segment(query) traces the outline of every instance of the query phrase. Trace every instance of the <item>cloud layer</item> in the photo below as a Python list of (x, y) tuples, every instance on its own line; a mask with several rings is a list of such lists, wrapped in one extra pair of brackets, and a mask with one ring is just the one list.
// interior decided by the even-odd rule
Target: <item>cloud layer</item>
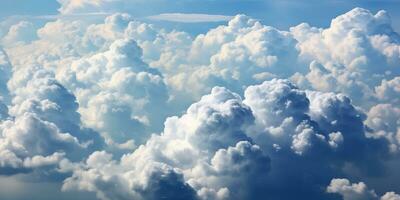
[[(356, 8), (333, 19), (328, 28), (317, 28), (304, 22), (286, 31), (264, 25), (256, 19), (243, 15), (234, 16), (227, 23), (195, 36), (176, 30), (171, 31), (138, 21), (128, 14), (117, 13), (106, 17), (103, 21), (74, 18), (58, 18), (39, 25), (25, 20), (12, 25), (1, 40), (0, 63), (0, 176), (39, 182), (50, 181), (61, 185), (62, 192), (81, 191), (92, 193), (99, 199), (272, 199), (370, 199), (393, 200), (400, 199), (396, 172), (400, 150), (400, 36), (392, 29), (390, 16), (384, 11), (373, 12), (360, 8)], [(123, 2), (109, 0), (93, 1), (61, 0), (61, 15), (104, 11)], [(377, 190), (368, 189), (367, 185), (371, 185)]]

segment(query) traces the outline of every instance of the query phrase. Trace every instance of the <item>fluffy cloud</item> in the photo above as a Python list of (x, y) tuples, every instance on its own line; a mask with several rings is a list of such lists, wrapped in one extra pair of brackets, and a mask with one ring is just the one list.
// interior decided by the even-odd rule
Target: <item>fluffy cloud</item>
[(121, 166), (112, 160), (112, 155), (102, 152), (95, 152), (86, 160), (86, 167), (88, 170), (81, 169), (75, 170), (73, 176), (64, 180), (63, 190), (72, 190), (77, 189), (95, 192), (99, 199), (130, 199), (134, 198), (139, 199), (157, 199), (160, 197), (167, 199), (195, 199), (194, 191), (186, 184), (182, 183), (182, 176), (176, 173), (173, 169), (168, 167), (168, 166), (156, 163), (140, 163), (140, 171), (136, 171), (134, 165), (121, 161)]
[(368, 117), (366, 123), (370, 129), (371, 137), (378, 137), (376, 138), (382, 137), (387, 139), (390, 143), (389, 147), (391, 151), (395, 152), (399, 151), (400, 139), (400, 108), (390, 104), (378, 104), (371, 108), (368, 113)]
[[(148, 67), (146, 63), (142, 61), (142, 50), (131, 37), (125, 37), (124, 32), (126, 26), (131, 27), (134, 22), (129, 21), (130, 17), (123, 14), (117, 14), (107, 18), (104, 24), (94, 25), (84, 28), (86, 23), (81, 21), (58, 20), (48, 23), (42, 28), (37, 31), (39, 39), (29, 44), (22, 44), (15, 47), (8, 47), (14, 66), (24, 74), (28, 74), (30, 69), (25, 66), (43, 66), (48, 71), (54, 73), (57, 80), (75, 95), (79, 104), (78, 111), (85, 126), (95, 129), (105, 136), (110, 144), (115, 144), (123, 148), (134, 148), (134, 142), (143, 143), (150, 133), (160, 131), (168, 109), (166, 105), (169, 97), (163, 76), (155, 69)], [(18, 89), (19, 83), (10, 83), (11, 87)], [(14, 58), (26, 55), (23, 60)], [(52, 30), (60, 30), (57, 34)]]
[(36, 39), (36, 30), (33, 23), (25, 21), (22, 21), (10, 27), (8, 32), (4, 37), (1, 42), (6, 45), (8, 46), (15, 45), (19, 43), (26, 43)]
[[(312, 27), (305, 23), (299, 25), (290, 29), (294, 37), (298, 42), (297, 46), (300, 51), (300, 56), (302, 60), (311, 61), (309, 73), (305, 75), (305, 79), (310, 82), (310, 87), (324, 91), (335, 91), (342, 92), (349, 96), (354, 100), (359, 103), (373, 99), (373, 89), (378, 86), (383, 79), (389, 80), (399, 75), (399, 71), (397, 67), (399, 64), (399, 58), (396, 52), (399, 46), (399, 40), (400, 36), (392, 29), (389, 15), (384, 11), (380, 11), (374, 15), (370, 11), (359, 8), (355, 8), (349, 12), (332, 20), (330, 27), (326, 29)], [(384, 37), (385, 43), (381, 41)], [(294, 78), (299, 80), (299, 76)]]
[[(394, 80), (399, 74), (397, 67), (399, 61), (397, 51), (400, 36), (391, 28), (390, 19), (386, 12), (381, 11), (374, 15), (370, 11), (357, 8), (332, 20), (331, 26), (325, 29), (317, 28), (304, 23), (292, 28), (288, 31), (282, 31), (262, 24), (256, 20), (242, 15), (235, 16), (227, 25), (215, 28), (192, 39), (187, 33), (174, 31), (170, 32), (156, 28), (151, 25), (132, 20), (131, 16), (124, 14), (116, 14), (106, 18), (104, 23), (96, 24), (91, 24), (83, 20), (58, 20), (54, 22), (47, 23), (45, 27), (39, 30), (38, 35), (42, 39), (27, 47), (47, 46), (36, 56), (50, 54), (45, 52), (50, 46), (52, 50), (50, 57), (58, 57), (55, 64), (70, 65), (70, 57), (82, 56), (89, 52), (106, 51), (115, 40), (122, 39), (134, 39), (142, 49), (144, 61), (161, 72), (165, 78), (168, 86), (172, 92), (171, 97), (182, 99), (189, 96), (194, 96), (188, 102), (200, 97), (216, 85), (224, 86), (236, 92), (243, 92), (243, 87), (276, 77), (290, 78), (300, 86), (327, 92), (331, 91), (344, 93), (362, 106), (368, 107), (382, 97), (383, 88), (376, 89), (379, 94), (374, 94), (375, 88), (379, 86), (382, 80)], [(30, 48), (14, 48), (8, 51), (15, 55)], [(66, 1), (65, 4), (78, 5), (83, 5), (90, 2), (80, 1)], [(91, 3), (98, 5), (112, 2), (100, 1)], [(48, 66), (50, 59), (41, 56)], [(53, 30), (63, 30), (54, 35)], [(389, 92), (388, 87), (385, 91)]]
[(71, 67), (67, 67), (57, 73), (58, 78), (75, 93), (80, 104), (79, 111), (82, 115), (82, 119), (85, 125), (101, 132), (108, 138), (119, 143), (124, 143), (131, 139), (143, 142), (146, 136), (143, 129), (149, 129), (148, 132), (159, 130), (163, 122), (167, 110), (166, 105), (168, 98), (168, 93), (162, 75), (155, 69), (150, 68), (141, 60), (142, 52), (135, 41), (126, 39), (115, 41), (107, 51), (99, 53), (89, 57), (80, 59), (72, 62)]
[(14, 173), (12, 169), (18, 170), (26, 168), (35, 168), (44, 165), (57, 164), (65, 154), (60, 152), (68, 152), (72, 153), (67, 157), (72, 157), (74, 151), (83, 149), (83, 145), (79, 143), (78, 139), (70, 134), (61, 132), (55, 124), (41, 119), (34, 113), (27, 112), (17, 117), (13, 120), (6, 120), (2, 122), (0, 126), (1, 133), (0, 142), (2, 158), (1, 161), (1, 168), (4, 169), (5, 174)]
[(196, 91), (201, 94), (208, 90), (215, 85), (223, 85), (235, 91), (241, 91), (244, 86), (261, 82), (268, 79), (279, 76), (287, 76), (295, 71), (304, 71), (300, 65), (297, 66), (292, 62), (297, 60), (298, 52), (296, 48), (296, 42), (288, 32), (278, 30), (272, 27), (265, 26), (255, 20), (243, 15), (237, 15), (225, 26), (220, 26), (196, 37), (189, 48), (188, 60), (184, 60), (184, 66), (189, 65), (190, 72), (182, 72), (169, 78), (170, 83), (178, 88), (186, 88), (181, 86), (188, 82), (194, 85), (195, 82), (205, 82), (205, 85), (195, 86)]
[[(390, 188), (390, 183), (375, 180), (391, 176), (384, 171), (397, 159), (400, 144), (399, 127), (399, 36), (391, 27), (389, 16), (383, 10), (374, 14), (367, 10), (357, 8), (334, 19), (328, 28), (316, 28), (304, 23), (285, 31), (263, 25), (259, 21), (243, 15), (235, 16), (226, 24), (194, 37), (184, 32), (163, 30), (153, 25), (136, 21), (127, 14), (113, 14), (102, 21), (61, 18), (47, 23), (36, 31), (31, 22), (21, 22), (11, 27), (6, 36), (1, 40), (5, 50), (0, 52), (0, 165), (2, 174), (28, 173), (33, 171), (45, 176), (54, 172), (64, 174), (63, 191), (81, 190), (95, 193), (99, 199), (234, 199), (292, 199), (296, 198), (319, 199), (335, 199), (335, 192), (347, 199), (379, 199), (378, 195), (362, 183), (352, 184), (348, 180), (331, 179), (337, 177), (365, 180), (369, 184)], [(60, 0), (62, 14), (103, 11), (122, 1), (103, 0), (99, 1)], [(381, 199), (395, 199), (399, 196), (390, 192), (382, 195)]]
[(395, 103), (393, 104), (399, 103), (399, 99), (398, 97), (400, 94), (400, 77), (398, 76), (388, 81), (384, 79), (383, 81), (382, 79), (381, 85), (375, 87), (375, 92), (378, 98), (383, 101), (386, 102)]
[(327, 188), (327, 192), (340, 194), (343, 198), (343, 200), (378, 200), (376, 199), (385, 200), (396, 200), (400, 199), (400, 195), (396, 194), (393, 192), (389, 192), (385, 193), (382, 197), (378, 197), (374, 190), (369, 190), (365, 183), (361, 182), (357, 183), (352, 183), (347, 179), (332, 179), (331, 183), (330, 184)]
[[(73, 176), (64, 181), (64, 190), (82, 190), (95, 192), (100, 199), (114, 199), (116, 194), (125, 194), (129, 197), (119, 197), (123, 199), (136, 197), (146, 199), (160, 194), (145, 192), (150, 190), (149, 185), (162, 191), (166, 190), (165, 186), (154, 173), (169, 177), (171, 173), (180, 178), (170, 182), (174, 186), (168, 190), (176, 191), (175, 185), (186, 188), (185, 192), (192, 191), (193, 198), (208, 199), (259, 199), (280, 197), (287, 199), (295, 196), (318, 198), (327, 197), (325, 192), (314, 188), (326, 186), (333, 177), (343, 174), (351, 176), (354, 169), (367, 177), (370, 170), (381, 168), (379, 156), (387, 154), (385, 139), (375, 138), (367, 138), (363, 121), (365, 116), (353, 106), (347, 97), (330, 93), (302, 91), (287, 80), (274, 79), (246, 89), (244, 100), (238, 95), (224, 88), (218, 87), (213, 88), (210, 94), (203, 96), (201, 100), (191, 105), (182, 117), (172, 117), (167, 119), (162, 135), (153, 135), (148, 141), (133, 152), (125, 155), (119, 160), (112, 160), (111, 155), (104, 152), (95, 152), (88, 160), (73, 171)], [(105, 190), (104, 185), (126, 185), (117, 190), (110, 188)], [(97, 160), (108, 164), (93, 164), (92, 160)], [(373, 159), (376, 165), (364, 166)], [(297, 184), (308, 185), (300, 190)], [(309, 179), (303, 180), (306, 173)], [(296, 184), (289, 184), (290, 180)]]
[[(8, 82), (8, 87), (10, 92), (6, 91), (12, 97), (12, 101), (7, 102), (3, 109), (2, 120), (0, 123), (0, 150), (2, 155), (1, 164), (2, 171), (7, 175), (20, 172), (25, 172), (35, 169), (51, 165), (58, 165), (60, 161), (65, 159), (76, 160), (80, 160), (88, 153), (101, 146), (103, 142), (97, 133), (89, 129), (81, 128), (80, 116), (77, 112), (78, 106), (74, 96), (64, 87), (54, 79), (52, 73), (42, 69), (38, 69), (35, 67), (27, 66), (24, 68), (13, 68), (14, 72)], [(9, 117), (4, 118), (5, 115)]]
[[(145, 199), (149, 197), (157, 198), (157, 192), (166, 192), (170, 190), (171, 195), (176, 194), (176, 190), (182, 190), (182, 184), (186, 188), (184, 194), (191, 191), (190, 199), (195, 199), (198, 195), (204, 199), (249, 197), (253, 194), (236, 184), (241, 181), (251, 184), (253, 178), (259, 178), (259, 172), (267, 172), (269, 168), (269, 159), (264, 155), (259, 147), (250, 143), (249, 139), (243, 131), (245, 127), (250, 125), (254, 119), (249, 108), (242, 103), (239, 96), (223, 88), (214, 88), (210, 95), (205, 96), (198, 102), (192, 105), (182, 117), (172, 117), (167, 120), (164, 131), (161, 135), (153, 135), (146, 143), (131, 154), (123, 156), (119, 164), (114, 166), (117, 170), (106, 170), (90, 164), (92, 156), (86, 161), (86, 170), (74, 171), (74, 175), (65, 182), (64, 189), (73, 189), (75, 185), (82, 185), (87, 177), (91, 177), (92, 172), (100, 170), (100, 178), (108, 184), (117, 179), (106, 178), (114, 176), (120, 177), (122, 182), (128, 183), (123, 192), (125, 194), (136, 194)], [(100, 190), (97, 181), (88, 180), (94, 189), (77, 187), (84, 190), (95, 191), (101, 199), (112, 199), (114, 191), (109, 189)], [(166, 185), (162, 176), (173, 181)], [(165, 194), (167, 199), (177, 197)], [(233, 168), (227, 169), (226, 164)], [(258, 190), (249, 186), (250, 189)], [(244, 168), (247, 172), (243, 173)]]

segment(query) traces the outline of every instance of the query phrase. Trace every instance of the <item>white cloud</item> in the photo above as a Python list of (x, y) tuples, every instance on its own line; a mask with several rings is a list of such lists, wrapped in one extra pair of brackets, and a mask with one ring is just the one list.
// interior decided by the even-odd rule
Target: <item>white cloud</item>
[(373, 190), (369, 190), (365, 184), (363, 182), (351, 184), (348, 179), (333, 179), (330, 184), (327, 188), (327, 192), (332, 193), (338, 193), (342, 195), (344, 200), (369, 200), (378, 199), (377, 195), (376, 194)]
[(391, 80), (387, 80), (383, 79), (381, 83), (381, 85), (375, 87), (375, 92), (377, 97), (381, 100), (385, 102), (395, 103), (393, 104), (399, 103), (399, 99), (397, 98), (400, 94), (400, 76), (397, 76)]
[(80, 104), (79, 112), (81, 113), (84, 124), (106, 135), (108, 139), (111, 139), (119, 143), (124, 143), (129, 139), (138, 140), (141, 144), (147, 137), (145, 130), (156, 131), (162, 124), (167, 110), (166, 105), (168, 98), (168, 93), (163, 78), (157, 70), (150, 68), (142, 60), (142, 51), (133, 40), (126, 39), (124, 40), (117, 40), (111, 45), (107, 51), (99, 53), (87, 58), (78, 59), (72, 63), (70, 68), (66, 68), (57, 75), (66, 86), (70, 87), (75, 93)]
[[(226, 24), (194, 37), (187, 33), (174, 30), (169, 31), (134, 20), (128, 14), (113, 14), (102, 22), (66, 17), (49, 22), (35, 32), (38, 38), (28, 39), (23, 33), (32, 27), (24, 22), (16, 24), (5, 38), (4, 49), (0, 54), (0, 90), (2, 98), (0, 105), (0, 165), (6, 175), (32, 172), (45, 177), (56, 173), (73, 174), (64, 181), (63, 190), (81, 190), (95, 193), (99, 199), (157, 199), (161, 197), (173, 199), (179, 193), (183, 199), (285, 199), (304, 198), (325, 199), (331, 196), (322, 190), (334, 177), (365, 178), (367, 182), (388, 187), (392, 183), (376, 181), (376, 177), (383, 179), (392, 175), (382, 173), (398, 156), (399, 145), (398, 96), (399, 59), (398, 55), (399, 35), (392, 30), (388, 15), (383, 11), (374, 14), (366, 10), (357, 8), (334, 19), (328, 28), (319, 28), (301, 24), (285, 32), (243, 15), (235, 16)], [(81, 15), (118, 2), (62, 0), (62, 16)], [(379, 198), (364, 185), (335, 180), (329, 189), (350, 199), (354, 196)], [(381, 199), (397, 198), (395, 193), (387, 193)]]
[(370, 137), (381, 138), (379, 137), (386, 138), (390, 143), (388, 148), (393, 152), (398, 152), (400, 149), (400, 109), (398, 106), (389, 104), (377, 104), (370, 109), (368, 113), (368, 117), (366, 123), (371, 130)]
[(374, 14), (367, 10), (360, 8), (356, 8), (346, 13), (339, 16), (332, 20), (330, 27), (324, 29), (313, 27), (305, 23), (299, 25), (290, 29), (291, 33), (298, 42), (297, 46), (300, 51), (300, 59), (308, 61), (312, 61), (310, 65), (310, 70), (305, 78), (311, 83), (309, 86), (316, 89), (326, 91), (335, 91), (344, 93), (361, 105), (373, 101), (373, 91), (383, 79), (388, 80), (400, 75), (396, 67), (399, 63), (398, 55), (395, 50), (399, 47), (398, 41), (400, 36), (392, 29), (390, 18), (385, 11), (380, 11)]
[(393, 192), (389, 192), (385, 193), (382, 197), (378, 197), (374, 190), (370, 190), (365, 183), (361, 182), (357, 183), (352, 183), (347, 179), (332, 179), (331, 183), (330, 184), (327, 188), (327, 192), (332, 193), (336, 193), (340, 194), (343, 198), (343, 200), (379, 200), (377, 199), (384, 200), (396, 200), (400, 199), (400, 195), (397, 194)]
[(79, 160), (95, 148), (102, 145), (102, 142), (98, 135), (92, 131), (81, 127), (80, 116), (77, 112), (78, 106), (73, 95), (54, 79), (52, 74), (44, 69), (40, 69), (30, 66), (23, 68), (13, 68), (13, 73), (8, 82), (9, 91), (5, 91), (12, 97), (12, 101), (6, 102), (9, 109), (2, 110), (9, 116), (0, 122), (0, 151), (3, 156), (1, 160), (1, 168), (5, 170), (7, 175), (22, 172), (36, 171), (40, 168), (52, 165), (56, 167), (62, 159)]
[(24, 43), (29, 42), (36, 39), (36, 30), (33, 23), (25, 21), (22, 21), (10, 27), (8, 32), (4, 37), (1, 42), (5, 45), (8, 46), (16, 45), (19, 43)]
[[(221, 87), (214, 87), (210, 94), (203, 96), (201, 100), (191, 105), (181, 117), (169, 117), (165, 123), (165, 130), (159, 135), (154, 135), (144, 144), (131, 153), (125, 155), (119, 160), (112, 160), (111, 155), (104, 152), (96, 152), (89, 157), (84, 165), (73, 170), (73, 175), (64, 182), (64, 190), (81, 190), (95, 192), (100, 199), (120, 199), (156, 197), (162, 191), (176, 191), (178, 186), (185, 189), (184, 194), (190, 194), (189, 199), (195, 198), (194, 193), (201, 199), (262, 199), (273, 196), (268, 188), (269, 185), (274, 185), (276, 191), (283, 191), (290, 193), (296, 190), (297, 186), (288, 184), (289, 180), (301, 181), (305, 170), (312, 177), (325, 177), (323, 181), (307, 182), (313, 187), (319, 187), (338, 174), (352, 174), (344, 169), (346, 163), (359, 170), (363, 169), (366, 159), (372, 159), (379, 163), (383, 152), (375, 152), (376, 148), (384, 148), (380, 146), (381, 139), (370, 139), (365, 136), (362, 114), (352, 106), (347, 97), (330, 93), (308, 92), (302, 91), (286, 80), (272, 80), (259, 85), (251, 86), (246, 90), (244, 102), (238, 94)], [(274, 122), (282, 127), (284, 136), (268, 132)], [(172, 178), (170, 185), (164, 185), (157, 174), (164, 174), (163, 177)], [(284, 175), (287, 170), (294, 170), (300, 174)], [(313, 195), (323, 197), (324, 193), (313, 191)], [(274, 168), (269, 166), (286, 166), (286, 168)], [(279, 151), (274, 151), (277, 144), (281, 147)], [(119, 187), (103, 188), (108, 185), (114, 185)], [(275, 119), (270, 122), (265, 119)], [(319, 170), (313, 170), (317, 165)], [(263, 108), (271, 111), (262, 111)], [(128, 196), (115, 196), (119, 194)], [(168, 200), (168, 194), (164, 194)]]
[[(159, 192), (171, 190), (171, 194), (176, 194), (175, 191), (185, 189), (184, 194), (190, 195), (185, 199), (192, 199), (196, 196), (193, 187), (201, 194), (211, 198), (218, 197), (227, 197), (227, 187), (233, 187), (229, 193), (234, 197), (242, 192), (246, 197), (246, 190), (235, 190), (240, 188), (237, 184), (239, 179), (244, 181), (247, 175), (243, 174), (243, 179), (237, 176), (238, 172), (244, 173), (240, 168), (268, 169), (268, 158), (264, 156), (259, 148), (247, 142), (239, 142), (248, 139), (242, 129), (251, 123), (252, 117), (250, 109), (242, 104), (239, 96), (223, 88), (214, 88), (211, 94), (203, 97), (200, 101), (192, 105), (182, 117), (173, 117), (166, 120), (163, 135), (153, 135), (147, 142), (132, 153), (123, 156), (119, 164), (113, 165), (114, 170), (106, 170), (103, 165), (92, 165), (91, 159), (93, 155), (86, 161), (89, 168), (103, 173), (99, 176), (107, 185), (114, 181), (126, 182), (128, 187), (124, 187), (123, 194), (139, 195), (144, 199), (155, 195)], [(114, 190), (109, 188), (100, 190), (97, 181), (87, 180), (94, 189), (86, 188), (75, 188), (74, 185), (83, 185), (87, 177), (91, 177), (92, 170), (74, 171), (73, 176), (65, 181), (64, 189), (78, 189), (95, 191), (101, 199), (113, 199)], [(237, 165), (237, 170), (226, 169), (221, 165), (228, 162)], [(176, 182), (164, 183), (163, 179), (159, 180), (159, 175)], [(236, 161), (237, 156), (243, 157), (243, 161)], [(165, 199), (174, 198), (167, 193)], [(257, 162), (265, 162), (261, 166), (257, 166)], [(255, 176), (257, 172), (248, 171)], [(113, 162), (107, 161), (111, 166)], [(106, 177), (117, 177), (111, 179)], [(180, 177), (184, 176), (185, 180)], [(137, 163), (132, 165), (129, 163)]]

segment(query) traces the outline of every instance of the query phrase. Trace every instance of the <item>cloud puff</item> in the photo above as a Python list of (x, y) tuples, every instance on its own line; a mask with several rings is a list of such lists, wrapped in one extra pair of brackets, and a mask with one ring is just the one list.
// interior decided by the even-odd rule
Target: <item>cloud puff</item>
[[(134, 142), (143, 143), (150, 133), (160, 131), (165, 118), (170, 109), (166, 106), (169, 96), (164, 79), (160, 72), (148, 66), (142, 59), (142, 50), (131, 37), (125, 37), (124, 31), (133, 28), (137, 31), (142, 25), (131, 21), (129, 16), (122, 14), (117, 14), (107, 18), (104, 24), (94, 25), (85, 28), (85, 22), (65, 19), (47, 23), (44, 27), (38, 30), (39, 39), (29, 44), (21, 44), (15, 47), (8, 47), (14, 65), (24, 74), (28, 73), (27, 65), (32, 66), (43, 66), (54, 74), (56, 79), (76, 96), (79, 106), (78, 112), (82, 117), (83, 124), (98, 131), (107, 138), (107, 142), (131, 149), (135, 146)], [(138, 38), (149, 33), (137, 33), (128, 30), (126, 33)], [(10, 83), (11, 87), (17, 88), (20, 83)], [(58, 33), (53, 33), (54, 28), (61, 31)], [(14, 59), (21, 56), (25, 59)]]
[[(187, 33), (174, 31), (170, 32), (156, 28), (152, 25), (135, 21), (127, 14), (116, 14), (106, 18), (103, 24), (89, 24), (83, 20), (59, 20), (49, 23), (43, 28), (39, 30), (42, 45), (49, 47), (54, 45), (52, 56), (58, 56), (66, 65), (70, 64), (66, 58), (83, 55), (88, 52), (105, 51), (116, 39), (134, 39), (142, 49), (144, 61), (161, 72), (165, 78), (168, 86), (172, 92), (171, 97), (182, 99), (189, 96), (200, 97), (216, 85), (224, 86), (236, 92), (243, 92), (243, 86), (260, 83), (265, 80), (269, 80), (275, 77), (290, 78), (300, 86), (327, 92), (331, 91), (344, 93), (362, 106), (368, 107), (377, 101), (378, 95), (374, 93), (375, 87), (379, 86), (383, 80), (394, 80), (399, 74), (399, 70), (395, 67), (399, 62), (396, 52), (398, 48), (399, 36), (391, 27), (390, 19), (387, 13), (383, 11), (373, 14), (367, 10), (357, 8), (332, 20), (331, 26), (325, 29), (314, 27), (304, 23), (292, 28), (288, 31), (282, 31), (275, 28), (263, 25), (256, 20), (242, 15), (235, 16), (226, 26), (219, 26), (195, 37), (191, 38)], [(15, 53), (20, 53), (23, 48), (14, 48)], [(84, 1), (76, 1), (76, 5), (84, 5)], [(56, 34), (52, 34), (54, 29), (63, 30)], [(101, 1), (94, 4), (110, 3)], [(46, 55), (44, 50), (37, 53)], [(190, 85), (190, 91), (185, 85)], [(195, 97), (187, 101), (192, 102)], [(55, 44), (57, 39), (59, 44)]]
[(150, 131), (156, 131), (161, 126), (167, 110), (166, 105), (168, 98), (167, 90), (162, 75), (155, 69), (150, 68), (141, 60), (142, 52), (134, 40), (125, 40), (118, 40), (113, 43), (107, 51), (99, 53), (87, 58), (83, 58), (72, 62), (71, 67), (64, 70), (57, 75), (65, 85), (69, 86), (75, 93), (80, 104), (79, 110), (82, 115), (83, 122), (89, 127), (93, 128), (104, 134), (110, 139), (116, 142), (123, 143), (130, 139), (134, 139), (142, 143), (146, 137), (143, 129), (150, 129)]
[(27, 112), (15, 118), (15, 120), (6, 120), (1, 123), (1, 135), (0, 139), (1, 147), (1, 154), (5, 155), (1, 160), (1, 168), (6, 169), (6, 174), (13, 173), (12, 171), (8, 172), (7, 169), (13, 169), (17, 170), (25, 168), (35, 168), (43, 165), (56, 164), (66, 154), (59, 154), (62, 152), (69, 152), (72, 154), (67, 156), (72, 157), (74, 150), (83, 149), (83, 145), (79, 143), (78, 139), (70, 134), (61, 132), (55, 124), (41, 119), (34, 113)]
[(400, 92), (400, 77), (398, 76), (390, 80), (382, 80), (381, 84), (380, 85), (375, 87), (375, 91), (376, 95), (381, 101), (386, 102), (397, 104), (399, 100), (397, 97), (399, 96)]
[[(309, 73), (304, 78), (309, 81), (312, 88), (324, 91), (336, 91), (344, 93), (360, 104), (364, 101), (372, 101), (374, 87), (378, 86), (383, 79), (389, 80), (399, 75), (399, 70), (395, 66), (399, 64), (398, 54), (395, 53), (398, 48), (400, 36), (392, 29), (389, 15), (384, 10), (374, 14), (367, 10), (359, 8), (355, 8), (347, 13), (340, 16), (332, 20), (330, 27), (326, 29), (312, 27), (305, 23), (299, 25), (290, 29), (294, 37), (298, 42), (297, 46), (300, 51), (300, 57), (304, 60), (311, 61)], [(379, 41), (385, 39), (386, 43)]]
[(400, 108), (397, 106), (389, 104), (378, 104), (373, 106), (368, 113), (368, 117), (366, 123), (370, 129), (371, 137), (378, 137), (376, 138), (382, 137), (387, 139), (390, 143), (389, 149), (394, 152), (399, 151), (400, 139), (400, 124), (399, 120), (400, 114)]
[[(212, 85), (224, 85), (235, 91), (240, 91), (244, 86), (259, 82), (272, 77), (283, 75), (289, 73), (293, 70), (302, 71), (302, 69), (295, 66), (291, 61), (296, 60), (298, 54), (295, 47), (296, 43), (294, 39), (290, 36), (288, 32), (280, 31), (272, 27), (264, 26), (259, 22), (246, 16), (238, 15), (231, 20), (227, 26), (220, 26), (207, 32), (206, 34), (197, 36), (190, 47), (189, 61), (191, 66), (199, 65), (202, 68), (194, 67), (193, 75), (187, 77), (189, 81), (194, 80)], [(199, 88), (200, 91), (206, 89), (211, 86), (205, 85), (205, 88)]]
[[(171, 190), (170, 193), (175, 195), (181, 184), (185, 185), (186, 192), (192, 191), (191, 199), (201, 197), (206, 199), (244, 197), (253, 195), (236, 184), (240, 181), (245, 181), (250, 184), (252, 180), (249, 176), (257, 176), (258, 172), (263, 171), (267, 172), (269, 167), (269, 159), (264, 155), (259, 147), (250, 143), (249, 139), (243, 131), (245, 127), (252, 123), (253, 117), (248, 107), (242, 104), (239, 96), (223, 88), (214, 88), (210, 95), (205, 96), (198, 102), (192, 105), (182, 117), (171, 117), (166, 122), (164, 132), (160, 135), (153, 135), (146, 143), (131, 154), (123, 156), (117, 168), (122, 171), (113, 170), (122, 180), (129, 183), (124, 194), (135, 193), (146, 199), (148, 195), (157, 198), (159, 194), (155, 193)], [(88, 160), (89, 170), (75, 171), (73, 177), (66, 180), (64, 189), (73, 189), (75, 185), (82, 185), (82, 179), (90, 175), (92, 169), (98, 171), (97, 166), (90, 165)], [(97, 189), (97, 181), (89, 181), (93, 184), (95, 189), (88, 189), (94, 191), (103, 199), (111, 199), (113, 191), (109, 189), (103, 190)], [(182, 177), (167, 185), (154, 174), (165, 174), (160, 177)], [(102, 178), (110, 177), (110, 171), (101, 170)], [(230, 169), (224, 168), (226, 164), (230, 165)], [(89, 190), (82, 187), (78, 189)], [(196, 188), (197, 194), (193, 193)], [(244, 168), (247, 172), (243, 173)], [(166, 198), (170, 198), (167, 194)]]
[(36, 30), (34, 24), (30, 22), (26, 21), (20, 21), (20, 22), (10, 27), (8, 32), (3, 38), (1, 42), (5, 45), (9, 46), (16, 45), (15, 43), (26, 43), (32, 41), (36, 39)]
[(95, 192), (99, 199), (130, 199), (134, 198), (141, 199), (156, 199), (160, 197), (167, 199), (195, 199), (194, 191), (186, 184), (182, 183), (182, 176), (176, 173), (171, 167), (157, 163), (137, 163), (139, 166), (126, 163), (123, 158), (120, 165), (112, 160), (112, 155), (102, 152), (95, 152), (87, 159), (85, 168), (75, 170), (73, 176), (64, 180), (63, 190), (70, 190), (77, 189)]
[(2, 171), (7, 175), (20, 172), (24, 172), (50, 165), (58, 165), (63, 159), (79, 160), (94, 149), (102, 146), (102, 140), (96, 132), (81, 127), (80, 116), (77, 112), (78, 106), (74, 96), (64, 87), (53, 78), (53, 75), (45, 70), (28, 66), (21, 69), (15, 69), (8, 83), (9, 92), (12, 99), (3, 110), (7, 114), (7, 118), (3, 118), (0, 124), (0, 142), (2, 158), (1, 165)]
[(397, 194), (393, 192), (389, 192), (385, 193), (382, 197), (378, 197), (374, 190), (369, 190), (365, 183), (361, 182), (357, 183), (352, 183), (347, 179), (332, 179), (331, 183), (330, 184), (327, 188), (327, 192), (340, 194), (343, 198), (343, 200), (359, 200), (357, 199), (367, 200), (371, 199), (372, 200), (378, 199), (383, 200), (396, 200), (400, 199), (400, 195)]

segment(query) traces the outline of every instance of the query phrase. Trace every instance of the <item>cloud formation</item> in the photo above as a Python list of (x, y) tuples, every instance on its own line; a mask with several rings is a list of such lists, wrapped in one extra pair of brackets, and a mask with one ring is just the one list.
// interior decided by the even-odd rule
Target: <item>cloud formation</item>
[[(183, 116), (167, 118), (163, 133), (151, 137), (148, 141), (133, 152), (125, 155), (118, 161), (113, 161), (110, 154), (99, 152), (92, 154), (83, 166), (73, 172), (73, 176), (65, 181), (63, 189), (68, 190), (75, 189), (95, 192), (100, 199), (114, 199), (114, 193), (130, 194), (129, 198), (135, 197), (147, 199), (149, 185), (164, 191), (168, 189), (174, 191), (184, 187), (191, 191), (193, 198), (206, 199), (260, 199), (282, 197), (286, 199), (295, 196), (318, 198), (329, 197), (324, 191), (312, 189), (325, 186), (334, 176), (343, 174), (352, 175), (350, 170), (358, 170), (367, 177), (369, 171), (382, 167), (378, 164), (383, 161), (379, 156), (390, 153), (385, 148), (385, 140), (369, 138), (365, 135), (362, 113), (353, 107), (347, 97), (330, 93), (304, 92), (286, 80), (275, 79), (259, 85), (247, 87), (243, 102), (240, 96), (222, 87), (214, 87), (210, 94), (203, 96), (201, 100), (191, 105)], [(157, 180), (154, 186), (154, 173), (169, 177), (171, 173), (180, 178), (171, 183), (179, 188), (170, 188)], [(91, 164), (92, 157), (102, 153), (112, 169), (107, 169), (101, 164)], [(102, 188), (102, 185), (114, 185), (129, 185), (118, 192), (111, 188)], [(288, 184), (291, 180), (301, 184), (307, 184), (307, 188), (300, 189), (306, 194), (301, 194), (297, 185)], [(370, 159), (379, 162), (374, 165), (366, 166)], [(312, 178), (305, 183), (303, 177), (305, 173)], [(98, 177), (101, 181), (93, 180), (89, 177)], [(272, 192), (270, 187), (275, 187)]]
[[(95, 194), (98, 199), (281, 199), (366, 199), (397, 200), (399, 191), (390, 181), (381, 181), (394, 176), (398, 164), (400, 145), (400, 110), (399, 106), (400, 80), (400, 36), (392, 29), (389, 15), (384, 11), (373, 12), (360, 8), (356, 8), (333, 19), (329, 27), (319, 28), (303, 23), (286, 31), (264, 25), (259, 21), (243, 14), (235, 16), (225, 25), (218, 26), (196, 36), (182, 31), (169, 30), (138, 21), (128, 14), (117, 13), (106, 17), (103, 21), (77, 18), (61, 18), (50, 21), (41, 26), (28, 21), (22, 21), (10, 27), (1, 40), (0, 63), (0, 175), (12, 177), (22, 174), (36, 180), (50, 179), (62, 185), (62, 191), (83, 191)], [(122, 2), (111, 0), (85, 1), (79, 0), (61, 0), (61, 15), (100, 11)], [(375, 186), (376, 191), (367, 188), (366, 184)], [(348, 180), (363, 180), (353, 184)]]
[(332, 193), (336, 193), (340, 194), (343, 198), (343, 200), (356, 200), (360, 199), (367, 200), (371, 199), (372, 200), (378, 199), (383, 200), (396, 200), (400, 199), (400, 195), (397, 194), (393, 192), (389, 192), (385, 193), (382, 197), (379, 198), (377, 194), (376, 194), (374, 190), (370, 190), (363, 182), (355, 183), (350, 183), (350, 181), (346, 179), (332, 179), (332, 180), (330, 184), (327, 188), (327, 192)]

